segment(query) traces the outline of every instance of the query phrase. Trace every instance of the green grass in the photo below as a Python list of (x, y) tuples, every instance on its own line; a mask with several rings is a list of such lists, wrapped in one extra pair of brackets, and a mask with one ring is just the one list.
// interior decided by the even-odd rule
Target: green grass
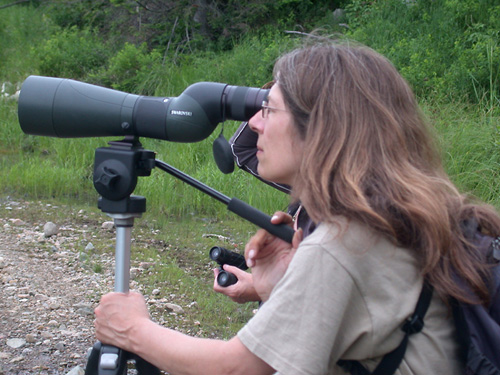
[[(0, 157), (0, 172), (2, 176), (0, 183), (0, 190), (9, 193), (26, 194), (34, 198), (55, 197), (70, 197), (85, 202), (98, 198), (92, 182), (95, 149), (107, 145), (108, 138), (63, 139), (25, 135), (19, 125), (16, 113), (16, 103), (0, 99), (0, 145), (2, 145)], [(219, 171), (212, 155), (212, 141), (219, 135), (217, 130), (212, 136), (202, 142), (189, 144), (179, 144), (147, 139), (141, 140), (145, 149), (156, 151), (156, 158), (177, 168), (203, 183), (228, 196), (239, 198), (270, 214), (276, 210), (286, 208), (287, 196), (261, 183), (254, 178), (236, 168), (234, 174), (226, 175)], [(172, 176), (158, 169), (153, 169), (151, 176), (139, 178), (139, 183), (134, 193), (146, 197), (149, 210), (160, 216), (167, 215), (181, 216), (191, 214), (226, 216), (226, 206)], [(225, 131), (228, 138), (236, 128), (237, 124), (227, 124)]]
[(440, 104), (435, 102), (423, 106), (435, 127), (442, 150), (443, 158), (446, 170), (459, 189), (500, 208), (500, 189), (498, 185), (500, 174), (500, 116), (497, 109), (492, 108), (491, 112), (485, 112), (478, 106), (471, 106), (458, 103), (452, 103)]

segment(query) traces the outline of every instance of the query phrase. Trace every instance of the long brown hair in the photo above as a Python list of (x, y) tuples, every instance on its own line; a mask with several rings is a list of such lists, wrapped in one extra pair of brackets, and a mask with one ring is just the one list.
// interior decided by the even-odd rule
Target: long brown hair
[[(444, 171), (434, 138), (408, 84), (387, 59), (369, 48), (348, 43), (314, 41), (314, 44), (297, 49), (281, 57), (275, 66), (275, 75), (288, 109), (292, 112), (297, 130), (304, 141), (304, 155), (297, 180), (293, 187), (293, 195), (303, 203), (312, 219), (317, 222), (332, 222), (337, 214), (363, 222), (387, 236), (397, 245), (414, 250), (420, 260), (423, 274), (441, 295), (448, 295), (470, 302), (488, 303), (490, 295), (484, 282), (487, 270), (464, 236), (460, 226), (464, 219), (475, 218), (484, 231), (496, 235), (500, 234), (500, 218), (491, 206), (469, 203), (466, 197), (459, 193)], [(475, 302), (463, 294), (452, 278), (452, 269), (463, 277), (479, 297)]]

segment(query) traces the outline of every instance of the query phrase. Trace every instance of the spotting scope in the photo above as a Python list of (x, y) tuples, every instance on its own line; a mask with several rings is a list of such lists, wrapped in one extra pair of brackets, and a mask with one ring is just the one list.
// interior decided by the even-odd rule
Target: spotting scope
[(261, 107), (262, 103), (267, 97), (269, 90), (210, 82), (198, 82), (188, 87), (177, 97), (159, 97), (141, 96), (68, 79), (37, 76), (30, 76), (23, 82), (19, 99), (18, 110), (19, 121), (22, 129), (27, 134), (67, 138), (121, 136), (130, 135), (165, 140), (175, 142), (196, 142), (207, 138), (220, 122), (227, 120), (248, 121)]

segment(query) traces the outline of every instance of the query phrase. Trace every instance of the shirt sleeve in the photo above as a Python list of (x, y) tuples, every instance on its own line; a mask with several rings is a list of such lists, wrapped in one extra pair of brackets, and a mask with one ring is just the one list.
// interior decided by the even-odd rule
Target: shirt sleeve
[[(287, 374), (325, 374), (335, 367), (335, 373), (345, 373), (335, 364), (348, 347), (362, 336), (370, 335), (372, 331), (370, 319), (363, 299), (349, 273), (329, 254), (320, 247), (314, 246), (300, 246), (283, 279), (277, 284), (270, 298), (244, 328), (237, 335), (246, 347), (280, 373)], [(353, 323), (357, 326), (357, 330), (347, 329)]]

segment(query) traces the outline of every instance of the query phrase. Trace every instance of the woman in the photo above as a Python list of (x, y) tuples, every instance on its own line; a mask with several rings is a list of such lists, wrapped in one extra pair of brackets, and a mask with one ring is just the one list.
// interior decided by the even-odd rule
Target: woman
[(500, 233), (500, 218), (487, 206), (469, 204), (448, 179), (410, 88), (389, 62), (371, 49), (352, 44), (317, 43), (288, 53), (276, 63), (274, 73), (276, 81), (261, 112), (248, 122), (258, 136), (258, 173), (263, 179), (293, 186), (292, 196), (302, 203), (317, 226), (314, 232), (301, 242), (301, 231), (296, 231), (293, 248), (261, 230), (246, 246), (247, 263), (252, 267), (254, 286), (264, 304), (237, 336), (226, 342), (189, 337), (150, 322), (143, 298), (137, 293), (105, 295), (96, 311), (96, 333), (99, 340), (138, 354), (148, 361), (173, 374), (272, 374), (345, 374), (337, 364), (338, 360), (358, 360), (371, 371), (384, 355), (397, 347), (403, 336), (401, 326), (412, 313), (425, 278), (435, 289), (422, 332), (412, 336), (397, 374), (462, 374), (454, 328), (445, 300), (450, 295), (462, 300), (464, 296), (451, 279), (452, 266), (467, 281), (484, 303), (490, 298), (483, 280), (485, 269), (471, 251), (460, 227), (464, 219), (475, 219), (484, 230), (496, 235)]
[[(235, 161), (238, 167), (254, 176), (269, 185), (285, 193), (290, 194), (291, 190), (290, 186), (279, 184), (269, 181), (263, 180), (258, 173), (257, 144), (258, 134), (254, 132), (248, 122), (244, 122), (239, 127), (229, 141)], [(217, 279), (219, 272), (218, 268), (214, 269), (214, 280), (213, 287), (214, 291), (225, 295), (235, 302), (239, 303), (243, 303), (255, 301), (261, 301), (253, 286), (252, 274), (230, 265), (226, 264), (223, 267), (225, 271), (232, 273), (237, 277), (237, 282), (227, 287), (223, 287), (218, 284)], [(309, 217), (306, 211), (299, 202), (292, 202), (289, 206), (287, 211), (289, 216), (280, 213), (276, 213), (280, 219), (274, 219), (276, 224), (289, 222), (293, 224), (294, 230), (302, 228), (304, 238), (314, 231), (315, 225)], [(264, 120), (261, 115), (253, 118), (254, 127)], [(263, 88), (270, 89), (274, 82), (269, 82)]]

